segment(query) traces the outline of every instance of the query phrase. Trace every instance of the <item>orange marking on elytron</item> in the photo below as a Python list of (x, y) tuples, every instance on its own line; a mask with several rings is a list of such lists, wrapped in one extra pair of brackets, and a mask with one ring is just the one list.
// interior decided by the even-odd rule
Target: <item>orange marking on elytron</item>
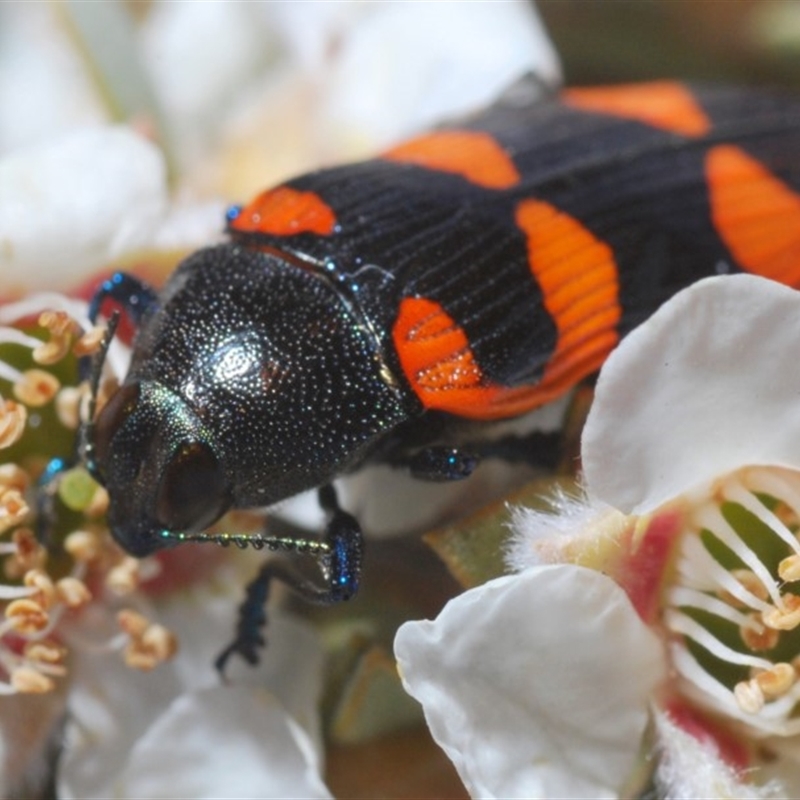
[(621, 315), (617, 266), (611, 248), (569, 215), (542, 201), (527, 199), (518, 204), (515, 215), (516, 223), (526, 237), (529, 266), (542, 292), (544, 305), (555, 323), (558, 337), (555, 349), (536, 388), (538, 393), (551, 399), (565, 392), (579, 380), (597, 370), (619, 341), (617, 328)]
[(800, 286), (800, 195), (768, 170), (758, 161), (734, 145), (719, 145), (708, 151), (705, 167), (713, 222), (719, 235), (744, 270), (793, 286)]
[(384, 159), (421, 166), (433, 170), (457, 174), (474, 184), (490, 189), (504, 189), (512, 187), (520, 182), (520, 175), (510, 156), (492, 136), (485, 132), (462, 130), (449, 130), (435, 132), (412, 139), (393, 148), (382, 155)]
[[(426, 298), (409, 297), (401, 302), (399, 315), (393, 329), (393, 339), (401, 366), (413, 390), (425, 408), (444, 411), (466, 418), (489, 420), (516, 416), (539, 406), (553, 399), (563, 392), (562, 383), (568, 387), (566, 374), (558, 385), (510, 387), (489, 383), (484, 377), (469, 346), (467, 335), (437, 302)], [(589, 369), (575, 375), (573, 382), (584, 376)]]
[(565, 104), (583, 110), (602, 113), (634, 120), (686, 136), (703, 136), (711, 130), (711, 122), (690, 91), (678, 82), (668, 81), (657, 81), (643, 84), (629, 84), (607, 87), (572, 88), (564, 91), (560, 97)]
[(466, 334), (437, 302), (424, 298), (405, 298), (392, 333), (401, 366), (415, 393), (425, 407), (476, 419), (497, 419), (518, 415), (559, 397), (581, 379), (598, 370), (619, 340), (617, 325), (621, 317), (617, 268), (611, 249), (571, 217), (542, 201), (524, 199), (516, 209), (516, 223), (525, 235), (530, 269), (542, 292), (544, 305), (556, 325), (558, 340), (541, 379), (536, 385), (510, 388), (488, 382), (471, 352)]
[(336, 218), (332, 209), (315, 193), (299, 191), (290, 187), (282, 186), (264, 192), (243, 208), (231, 225), (232, 230), (243, 232), (250, 232), (281, 236), (289, 236), (306, 232), (327, 235), (333, 233), (336, 225)]

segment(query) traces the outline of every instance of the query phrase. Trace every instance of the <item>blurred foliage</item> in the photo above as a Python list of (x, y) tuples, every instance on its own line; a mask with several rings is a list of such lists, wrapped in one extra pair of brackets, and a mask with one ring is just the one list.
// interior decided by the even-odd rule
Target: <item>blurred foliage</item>
[(800, 3), (795, 0), (541, 0), (536, 4), (563, 60), (567, 82), (571, 84), (590, 84), (670, 77), (685, 79), (761, 84), (769, 83), (800, 87)]

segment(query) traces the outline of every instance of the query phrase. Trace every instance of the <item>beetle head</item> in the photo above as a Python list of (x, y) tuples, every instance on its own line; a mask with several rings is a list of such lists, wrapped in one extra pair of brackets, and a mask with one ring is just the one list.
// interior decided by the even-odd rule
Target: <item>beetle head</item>
[(231, 491), (222, 465), (215, 452), (214, 446), (194, 413), (181, 399), (158, 383), (145, 381), (122, 385), (99, 414), (94, 427), (94, 446), (99, 474), (114, 501), (109, 510), (109, 521), (112, 535), (119, 545), (132, 555), (142, 557), (170, 543), (165, 537), (164, 531), (196, 532), (203, 529), (220, 517), (231, 504)]

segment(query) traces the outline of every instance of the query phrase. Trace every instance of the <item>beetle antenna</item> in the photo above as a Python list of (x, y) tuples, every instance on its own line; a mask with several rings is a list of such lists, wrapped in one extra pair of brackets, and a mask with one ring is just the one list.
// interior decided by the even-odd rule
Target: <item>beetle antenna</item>
[(105, 332), (98, 349), (92, 358), (89, 376), (89, 385), (90, 391), (86, 417), (81, 423), (80, 438), (81, 445), (80, 450), (82, 460), (90, 474), (99, 482), (103, 483), (96, 463), (94, 438), (95, 420), (100, 383), (108, 352), (116, 332), (120, 319), (120, 311), (114, 311), (109, 318)]
[(225, 547), (233, 545), (241, 549), (251, 548), (257, 550), (267, 549), (271, 551), (278, 551), (293, 552), (318, 556), (326, 556), (330, 551), (330, 547), (327, 542), (311, 539), (292, 537), (269, 536), (261, 534), (199, 533), (184, 533), (165, 530), (161, 532), (161, 537), (168, 542), (183, 543), (189, 542), (212, 543)]

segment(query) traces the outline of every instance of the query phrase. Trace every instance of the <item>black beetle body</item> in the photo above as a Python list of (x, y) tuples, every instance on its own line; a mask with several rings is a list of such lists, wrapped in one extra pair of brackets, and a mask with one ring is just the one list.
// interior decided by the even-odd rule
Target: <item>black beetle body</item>
[(362, 461), (382, 436), (410, 415), (367, 326), (325, 276), (270, 254), (229, 244), (197, 252), (180, 266), (159, 296), (158, 305), (143, 316), (130, 369), (122, 387), (97, 417), (94, 436), (98, 471), (113, 500), (110, 510), (110, 529), (121, 546), (140, 557), (166, 545), (163, 532), (200, 532), (231, 507), (261, 507), (324, 483)]
[[(251, 538), (247, 541), (317, 554), (327, 583), (323, 591), (281, 568), (266, 566), (248, 593), (236, 640), (220, 663), (233, 651), (255, 660), (267, 583), (276, 576), (314, 602), (332, 602), (350, 597), (357, 589), (362, 550), (359, 524), (339, 508), (331, 481), (369, 460), (410, 468), (415, 477), (454, 481), (469, 476), (481, 456), (545, 463), (541, 439), (485, 441), (493, 423), (514, 419), (561, 396), (598, 370), (618, 341), (676, 292), (708, 275), (744, 271), (800, 286), (798, 247), (800, 100), (782, 93), (658, 84), (577, 90), (530, 103), (514, 92), (475, 118), (401, 144), (377, 159), (303, 175), (263, 193), (227, 219), (234, 243), (200, 251), (181, 265), (158, 297), (133, 279), (106, 282), (93, 303), (93, 317), (107, 296), (121, 301), (139, 327), (130, 371), (121, 390), (82, 432), (84, 462), (109, 489), (111, 533), (126, 550), (139, 556), (184, 539), (231, 540), (201, 532), (229, 508), (265, 506), (317, 486), (328, 521), (324, 540)], [(741, 211), (749, 196), (760, 197), (752, 214)], [(102, 365), (95, 363), (94, 387)]]

